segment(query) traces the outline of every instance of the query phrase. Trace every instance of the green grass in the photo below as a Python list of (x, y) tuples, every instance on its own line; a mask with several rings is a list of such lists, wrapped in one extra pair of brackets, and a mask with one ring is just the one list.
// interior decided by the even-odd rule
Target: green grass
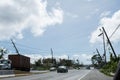
[(110, 62), (109, 62), (100, 69), (101, 72), (109, 76), (114, 76), (112, 75), (111, 74), (111, 73), (115, 73), (115, 72), (117, 68), (118, 61), (114, 61), (116, 62), (112, 61)]

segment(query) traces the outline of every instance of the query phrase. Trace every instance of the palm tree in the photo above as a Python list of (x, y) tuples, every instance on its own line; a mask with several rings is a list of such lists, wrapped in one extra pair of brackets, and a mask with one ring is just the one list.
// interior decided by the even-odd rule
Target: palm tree
[(3, 58), (4, 55), (7, 54), (8, 50), (4, 48), (0, 48), (0, 59)]
[(92, 63), (95, 67), (101, 67), (103, 64), (103, 62), (101, 58), (98, 54), (94, 54), (96, 55), (93, 55), (91, 59)]

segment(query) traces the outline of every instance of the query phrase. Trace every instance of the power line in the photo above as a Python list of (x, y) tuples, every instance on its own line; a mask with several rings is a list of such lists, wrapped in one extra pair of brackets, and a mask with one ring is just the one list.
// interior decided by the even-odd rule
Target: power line
[[(21, 51), (23, 52), (24, 51), (27, 52), (28, 49), (31, 52), (31, 51), (34, 52), (35, 51), (36, 52), (38, 51), (38, 53), (49, 53), (49, 50), (42, 50), (42, 49), (38, 49), (39, 48), (32, 47), (19, 43), (16, 42), (16, 44), (19, 49), (21, 53)], [(76, 53), (79, 52), (79, 53), (90, 53), (91, 52), (91, 50), (88, 50), (88, 51), (87, 50), (74, 50), (74, 49), (69, 49), (69, 50), (55, 50), (56, 53)], [(11, 44), (12, 45), (11, 42), (8, 42), (8, 41), (3, 41), (3, 42), (0, 42), (6, 44), (6, 45)], [(34, 51), (32, 51), (33, 49)], [(8, 46), (7, 47), (8, 47)], [(11, 47), (10, 47), (11, 48)], [(35, 50), (36, 50), (36, 51)]]
[(114, 31), (109, 38), (110, 39), (118, 29), (120, 27), (120, 23)]
[(33, 47), (30, 47), (22, 44), (16, 43), (17, 45), (22, 47), (34, 50), (41, 51), (47, 51), (49, 50), (44, 50)]
[[(41, 51), (47, 51), (49, 50), (44, 50), (33, 47), (30, 47), (26, 45), (19, 43), (16, 42), (16, 45), (21, 48), (25, 48), (34, 50)], [(11, 44), (11, 42), (3, 42), (1, 43), (7, 44)]]

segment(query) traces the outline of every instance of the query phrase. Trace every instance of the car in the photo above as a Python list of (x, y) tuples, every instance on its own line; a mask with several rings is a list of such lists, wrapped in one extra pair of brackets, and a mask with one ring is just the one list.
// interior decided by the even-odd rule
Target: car
[(57, 69), (57, 73), (67, 73), (68, 71), (67, 67), (65, 66), (59, 66)]
[(9, 60), (4, 59), (0, 59), (0, 70), (11, 69), (11, 61)]
[(86, 69), (90, 69), (90, 66), (86, 66)]
[(57, 70), (56, 69), (56, 67), (52, 67), (48, 70), (53, 71)]

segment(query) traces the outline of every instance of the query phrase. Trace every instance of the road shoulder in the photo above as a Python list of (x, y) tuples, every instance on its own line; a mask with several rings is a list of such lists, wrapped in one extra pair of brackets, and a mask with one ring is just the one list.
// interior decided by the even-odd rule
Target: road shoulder
[(97, 70), (98, 69), (95, 69), (93, 70), (83, 78), (79, 80), (113, 80), (113, 78), (105, 75)]

